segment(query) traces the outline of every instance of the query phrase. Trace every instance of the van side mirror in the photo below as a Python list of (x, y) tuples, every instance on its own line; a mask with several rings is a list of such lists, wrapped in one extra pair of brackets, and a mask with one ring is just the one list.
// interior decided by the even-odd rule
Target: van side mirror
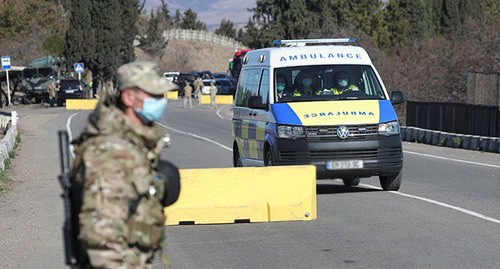
[(258, 109), (264, 109), (267, 107), (265, 103), (264, 105), (262, 102), (262, 97), (260, 96), (250, 96), (248, 100), (248, 106), (249, 108)]
[(396, 104), (404, 103), (405, 99), (404, 95), (402, 91), (394, 91), (392, 92), (391, 93), (391, 103), (395, 105)]

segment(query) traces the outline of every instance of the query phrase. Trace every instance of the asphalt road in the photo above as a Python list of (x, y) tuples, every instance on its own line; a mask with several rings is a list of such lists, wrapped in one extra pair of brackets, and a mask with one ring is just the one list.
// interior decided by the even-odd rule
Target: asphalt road
[[(345, 188), (339, 180), (322, 180), (317, 182), (318, 218), (314, 221), (180, 226), (168, 226), (166, 254), (172, 259), (172, 268), (500, 268), (500, 154), (495, 154), (404, 143), (405, 157), (403, 184), (399, 192), (385, 192), (380, 190), (377, 178), (363, 179), (359, 187)], [(55, 132), (56, 128), (65, 128), (71, 116), (70, 127), (74, 136), (80, 132), (88, 115), (87, 111), (67, 111), (57, 108), (20, 111), (20, 125), (30, 122), (29, 126), (23, 125), (24, 139), (18, 156), (13, 162), (22, 160), (42, 163), (38, 165), (15, 165), (14, 169), (25, 169), (14, 174), (29, 174), (35, 185), (26, 193), (19, 190), (31, 184), (25, 180), (15, 182), (10, 193), (0, 200), (0, 268), (49, 268), (62, 268), (62, 243), (59, 230), (62, 222), (62, 208), (55, 176), (58, 172)], [(170, 101), (163, 124), (169, 128), (173, 146), (162, 154), (181, 168), (231, 167), (231, 112), (227, 105), (214, 112), (207, 105), (184, 110), (179, 101)], [(44, 119), (36, 121), (35, 116)], [(29, 142), (33, 139), (41, 143)]]

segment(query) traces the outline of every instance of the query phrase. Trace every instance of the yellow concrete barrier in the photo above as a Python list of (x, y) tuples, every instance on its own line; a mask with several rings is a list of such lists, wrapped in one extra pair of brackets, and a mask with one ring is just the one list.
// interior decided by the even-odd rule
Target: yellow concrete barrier
[(317, 218), (316, 193), (316, 167), (311, 165), (302, 166), (286, 166), (264, 167), (234, 168), (190, 169), (181, 169), (181, 190), (178, 201), (165, 209), (165, 213), (167, 217), (166, 225), (193, 224), (214, 224), (248, 222), (262, 222), (312, 220)]
[[(221, 104), (232, 105), (233, 103), (233, 96), (231, 95), (217, 95), (216, 98), (216, 102), (217, 104)], [(210, 95), (202, 95), (201, 103), (204, 104), (210, 104)]]
[[(66, 102), (66, 109), (69, 110), (91, 110), (95, 109), (98, 100), (96, 99), (67, 99)], [(178, 99), (178, 91), (170, 91), (165, 94), (165, 98), (172, 99)], [(208, 103), (210, 103), (210, 99), (209, 98)]]
[(98, 99), (67, 99), (66, 102), (66, 109), (69, 110), (91, 110), (95, 109)]
[(178, 91), (170, 91), (165, 94), (165, 98), (170, 99), (176, 99), (174, 100), (178, 99)]

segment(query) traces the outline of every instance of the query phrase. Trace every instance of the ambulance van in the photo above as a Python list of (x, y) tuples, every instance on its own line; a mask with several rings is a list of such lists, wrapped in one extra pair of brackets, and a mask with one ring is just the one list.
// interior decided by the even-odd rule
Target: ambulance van
[(317, 179), (342, 179), (345, 186), (357, 186), (360, 182), (360, 178), (378, 176), (381, 186), (384, 190), (398, 190), (401, 186), (403, 159), (400, 125), (392, 105), (404, 102), (404, 94), (399, 91), (388, 93), (367, 52), (361, 47), (352, 45), (353, 38), (336, 39), (274, 40), (275, 47), (255, 50), (248, 52), (242, 61), (243, 65), (238, 82), (234, 101), (233, 132), (233, 162), (235, 167), (250, 166), (295, 165), (310, 164), (316, 165)]

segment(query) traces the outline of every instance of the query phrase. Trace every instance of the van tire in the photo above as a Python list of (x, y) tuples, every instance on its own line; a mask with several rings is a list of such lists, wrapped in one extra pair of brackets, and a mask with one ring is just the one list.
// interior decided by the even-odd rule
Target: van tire
[(274, 166), (272, 155), (272, 153), (268, 150), (265, 155), (264, 162), (264, 166)]
[(233, 148), (233, 166), (236, 167), (243, 167), (240, 155), (237, 148)]
[(358, 186), (360, 183), (360, 178), (343, 178), (342, 180), (345, 186)]
[(398, 173), (393, 175), (385, 176), (379, 176), (380, 184), (383, 190), (386, 191), (397, 191), (400, 189), (402, 178), (402, 170)]

